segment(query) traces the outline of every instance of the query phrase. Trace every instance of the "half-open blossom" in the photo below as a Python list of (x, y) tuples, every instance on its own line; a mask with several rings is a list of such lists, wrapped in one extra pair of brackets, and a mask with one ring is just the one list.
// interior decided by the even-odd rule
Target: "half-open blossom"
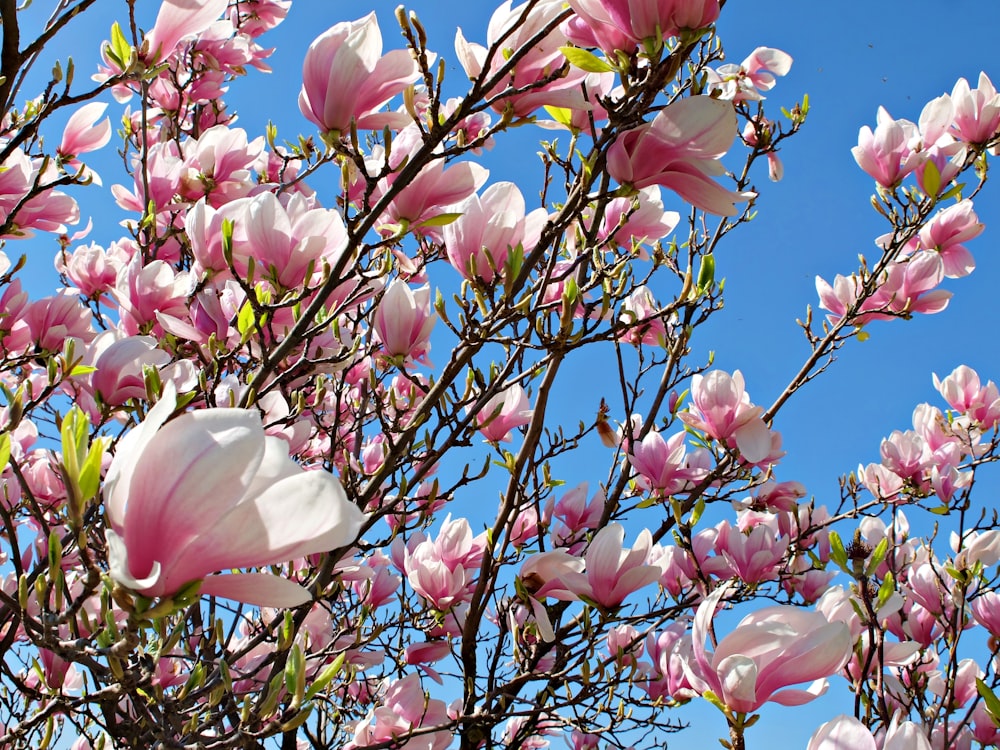
[(478, 277), (489, 284), (497, 275), (502, 275), (508, 252), (519, 245), (527, 252), (534, 248), (547, 217), (545, 209), (537, 209), (527, 214), (524, 198), (515, 183), (501, 182), (490, 186), (481, 196), (474, 194), (452, 207), (454, 213), (462, 214), (453, 222), (443, 227), (442, 232), (448, 260), (467, 280)]
[(339, 481), (326, 471), (305, 471), (288, 457), (286, 442), (265, 435), (257, 410), (219, 408), (188, 412), (166, 423), (177, 403), (171, 384), (143, 422), (122, 438), (105, 480), (104, 497), (110, 528), (106, 531), (109, 572), (118, 583), (147, 596), (172, 596), (189, 583), (203, 579), (200, 592), (260, 605), (293, 606), (308, 602), (311, 594), (294, 582), (268, 574), (212, 575), (229, 569), (267, 566), (348, 545), (355, 540), (365, 517), (348, 499)]
[(482, 435), (490, 442), (510, 442), (512, 438), (512, 430), (530, 422), (533, 411), (523, 387), (518, 384), (514, 384), (489, 399), (475, 415), (475, 421)]
[(918, 140), (918, 131), (915, 124), (906, 120), (893, 120), (891, 116), (884, 108), (880, 107), (877, 116), (877, 125), (874, 132), (867, 126), (862, 127), (859, 132), (858, 146), (851, 148), (857, 164), (880, 185), (887, 188), (893, 188), (920, 163), (920, 155), (911, 148), (911, 143)]
[(430, 288), (425, 285), (413, 291), (405, 281), (396, 278), (386, 289), (375, 310), (372, 327), (386, 354), (391, 358), (400, 358), (407, 360), (425, 361), (430, 350), (430, 333), (437, 319), (436, 314), (430, 309)]
[(638, 189), (657, 184), (674, 191), (683, 199), (696, 207), (718, 215), (731, 216), (737, 213), (734, 203), (747, 199), (745, 194), (727, 190), (712, 178), (726, 173), (720, 159), (732, 145), (737, 132), (736, 116), (732, 104), (703, 96), (694, 96), (676, 101), (661, 110), (651, 122), (623, 132), (608, 150), (607, 161), (608, 173), (618, 182)]
[[(837, 672), (851, 656), (851, 638), (847, 625), (841, 622), (832, 623), (818, 612), (782, 605), (763, 608), (746, 616), (731, 633), (720, 640), (714, 652), (707, 651), (705, 645), (708, 629), (718, 604), (726, 592), (726, 587), (721, 587), (703, 601), (697, 612), (692, 630), (693, 680), (700, 693), (711, 690), (724, 706), (737, 713), (754, 712), (769, 700), (784, 705), (802, 705), (825, 692), (827, 685), (825, 678)], [(806, 689), (786, 689), (802, 682), (813, 683)]]
[(982, 144), (991, 140), (997, 133), (1000, 128), (1000, 96), (988, 76), (981, 71), (976, 89), (971, 89), (965, 78), (960, 78), (953, 88), (951, 96), (954, 107), (953, 129), (957, 137), (966, 143)]
[(303, 65), (303, 83), (299, 98), (299, 106), (303, 115), (326, 132), (348, 132), (353, 121), (358, 129), (380, 129), (386, 126), (396, 128), (404, 126), (411, 118), (405, 113), (378, 111), (393, 97), (400, 93), (419, 76), (419, 69), (407, 50), (394, 50), (382, 56), (382, 38), (376, 16), (374, 12), (361, 19), (335, 24), (310, 44)]
[(678, 415), (686, 424), (703, 431), (714, 439), (732, 443), (749, 463), (756, 463), (769, 456), (772, 450), (772, 433), (761, 418), (762, 407), (752, 405), (746, 392), (742, 373), (738, 370), (731, 376), (723, 371), (716, 370), (703, 375), (694, 375), (691, 384), (692, 407), (689, 412), (683, 412)]

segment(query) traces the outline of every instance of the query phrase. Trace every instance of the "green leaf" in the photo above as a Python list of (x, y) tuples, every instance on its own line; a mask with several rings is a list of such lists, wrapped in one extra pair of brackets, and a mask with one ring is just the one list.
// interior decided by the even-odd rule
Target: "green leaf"
[(79, 486), (83, 501), (89, 500), (97, 494), (100, 483), (100, 476), (104, 453), (104, 447), (102, 439), (98, 438), (93, 443), (80, 469)]
[(990, 716), (996, 726), (1000, 727), (1000, 700), (993, 691), (982, 679), (977, 677), (976, 682), (978, 692), (985, 702), (986, 709)]
[(880, 586), (876, 602), (876, 612), (884, 606), (895, 591), (895, 583), (894, 578), (891, 572), (887, 572), (885, 578)]
[(314, 681), (305, 694), (304, 698), (305, 702), (311, 701), (314, 696), (327, 687), (342, 670), (345, 662), (346, 652), (341, 652), (332, 663), (327, 666)]
[(417, 228), (430, 227), (438, 227), (451, 224), (463, 215), (460, 211), (456, 213), (442, 213), (423, 221), (416, 225)]
[(0, 472), (7, 466), (10, 458), (11, 448), (11, 442), (9, 433), (5, 432), (0, 434)]
[(830, 559), (840, 567), (846, 571), (848, 570), (847, 565), (847, 557), (845, 549), (839, 534), (835, 531), (831, 531), (829, 535), (830, 547)]
[(573, 112), (571, 109), (546, 105), (544, 108), (549, 115), (557, 122), (569, 128), (572, 128), (572, 120)]
[(697, 288), (698, 294), (703, 294), (709, 290), (714, 285), (715, 267), (714, 255), (711, 253), (702, 256), (698, 273)]
[(96, 366), (77, 364), (71, 370), (68, 374), (71, 377), (85, 375), (96, 371), (97, 370)]
[(706, 507), (706, 502), (704, 496), (700, 496), (696, 502), (691, 514), (689, 523), (692, 528), (697, 525)]
[(111, 40), (106, 48), (112, 60), (118, 64), (123, 70), (127, 67), (131, 57), (132, 52), (132, 48), (123, 33), (121, 27), (117, 21), (111, 26)]
[(875, 571), (884, 560), (888, 551), (888, 537), (883, 537), (874, 550), (865, 569), (865, 575), (869, 576), (873, 575)]
[(255, 318), (253, 308), (249, 302), (245, 302), (238, 313), (237, 322), (237, 329), (240, 334), (244, 343), (255, 328)]
[(961, 193), (965, 186), (965, 183), (958, 183), (951, 188), (939, 197), (939, 201), (943, 201), (951, 199), (953, 197), (961, 199)]
[(935, 163), (931, 159), (925, 162), (922, 175), (924, 190), (928, 197), (936, 198), (941, 188), (941, 174)]
[(573, 66), (587, 72), (597, 73), (614, 72), (616, 69), (605, 61), (597, 57), (589, 51), (577, 47), (569, 46), (563, 46), (558, 49)]

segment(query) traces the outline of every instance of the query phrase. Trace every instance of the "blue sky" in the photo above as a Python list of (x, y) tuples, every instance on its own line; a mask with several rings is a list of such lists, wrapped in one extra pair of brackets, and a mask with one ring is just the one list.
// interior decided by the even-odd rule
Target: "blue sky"
[[(794, 57), (793, 69), (768, 96), (771, 105), (790, 106), (808, 92), (812, 108), (805, 129), (784, 148), (785, 180), (774, 185), (762, 170), (757, 176), (758, 219), (727, 238), (717, 255), (717, 277), (726, 277), (726, 307), (701, 334), (695, 345), (716, 352), (716, 367), (742, 370), (754, 402), (769, 405), (809, 352), (795, 321), (816, 300), (814, 277), (854, 271), (859, 252), (874, 258), (873, 238), (886, 231), (886, 223), (870, 208), (871, 180), (857, 168), (850, 153), (861, 125), (874, 125), (876, 107), (884, 105), (894, 117), (916, 120), (925, 101), (950, 90), (958, 76), (973, 81), (983, 69), (1000, 85), (994, 42), (1000, 35), (995, 0), (836, 2), (795, 1), (777, 4), (729, 0), (718, 26), (731, 62), (738, 62), (759, 45), (781, 48)], [(976, 368), (984, 379), (1000, 380), (1000, 361), (995, 334), (994, 290), (1000, 277), (1000, 227), (991, 226), (1000, 201), (989, 187), (975, 202), (988, 231), (969, 245), (979, 267), (970, 278), (945, 283), (956, 294), (947, 310), (939, 315), (872, 325), (868, 342), (851, 341), (829, 372), (803, 390), (781, 413), (774, 427), (782, 432), (788, 454), (779, 467), (781, 479), (801, 480), (820, 503), (837, 501), (839, 476), (877, 458), (880, 439), (894, 429), (908, 429), (913, 407), (924, 400), (942, 406), (931, 385), (931, 372), (944, 376), (962, 362)], [(314, 132), (296, 106), (305, 46), (327, 26), (377, 10), (387, 49), (402, 46), (394, 23), (392, 2), (350, 3), (333, 0), (296, 0), (287, 22), (265, 40), (278, 49), (270, 61), (276, 72), (235, 84), (229, 101), (252, 136), (261, 133), (267, 119), (277, 122), (282, 139)], [(450, 92), (458, 94), (465, 76), (453, 57), (454, 28), (460, 24), (468, 40), (483, 42), (492, 4), (480, 2), (448, 3), (423, 1), (412, 4), (427, 27), (432, 47), (448, 60)], [(842, 684), (833, 683), (830, 694), (807, 710), (768, 707), (761, 722), (749, 732), (748, 747), (803, 747), (816, 725), (851, 706)], [(530, 203), (538, 172), (534, 143), (554, 136), (553, 132), (524, 127), (515, 134), (520, 151), (498, 149), (486, 159), (491, 181), (519, 181)], [(90, 188), (83, 210), (98, 213), (93, 239), (102, 244), (118, 236), (119, 213), (106, 190), (119, 177), (109, 150), (103, 189)], [(693, 728), (668, 740), (672, 750), (712, 747), (726, 729), (720, 714), (708, 706), (688, 713)], [(37, 294), (49, 293), (56, 283), (51, 261), (55, 243), (41, 236), (27, 244), (8, 243), (7, 255), (30, 252), (31, 289)], [(80, 80), (88, 76), (112, 18), (95, 13), (72, 42)], [(436, 348), (431, 357), (442, 362), (447, 353)], [(104, 2), (101, 13), (118, 5)]]

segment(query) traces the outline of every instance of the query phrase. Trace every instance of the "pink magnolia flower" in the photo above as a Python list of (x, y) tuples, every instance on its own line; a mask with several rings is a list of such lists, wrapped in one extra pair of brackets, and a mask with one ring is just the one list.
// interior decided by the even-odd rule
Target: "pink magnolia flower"
[(112, 291), (118, 304), (121, 318), (121, 330), (128, 335), (162, 331), (156, 317), (159, 312), (183, 319), (187, 318), (188, 296), (192, 283), (189, 272), (178, 272), (164, 260), (155, 260), (143, 266), (141, 257), (137, 255), (119, 273), (116, 290)]
[(763, 408), (751, 404), (745, 389), (743, 377), (738, 369), (732, 375), (716, 369), (705, 375), (694, 375), (691, 384), (692, 407), (690, 411), (677, 414), (685, 423), (704, 432), (711, 437), (735, 446), (749, 463), (756, 463), (768, 457), (772, 452), (772, 433), (760, 417)]
[(768, 523), (759, 523), (746, 533), (731, 527), (725, 519), (719, 526), (719, 532), (716, 542), (716, 553), (724, 559), (733, 573), (746, 583), (751, 585), (776, 579), (783, 559), (788, 549), (790, 541), (787, 536), (777, 537), (774, 529)]
[(944, 275), (950, 278), (957, 278), (968, 275), (975, 267), (975, 262), (963, 243), (979, 236), (985, 228), (974, 211), (972, 201), (965, 199), (937, 213), (919, 232), (919, 245), (926, 250), (938, 251), (944, 264)]
[(807, 750), (878, 750), (875, 740), (870, 731), (861, 721), (852, 716), (842, 714), (823, 724), (814, 732), (810, 739)]
[(976, 704), (971, 717), (973, 725), (972, 732), (974, 739), (986, 747), (1000, 743), (1000, 730), (994, 720), (987, 711), (984, 702), (980, 702)]
[[(96, 122), (104, 113), (108, 104), (100, 102), (91, 102), (81, 107), (73, 113), (66, 124), (57, 153), (65, 166), (75, 170), (82, 166), (77, 157), (82, 154), (100, 149), (109, 142), (111, 135), (111, 125), (108, 117), (99, 123)], [(99, 186), (101, 182), (96, 173), (89, 174)]]
[[(705, 651), (705, 642), (709, 626), (719, 602), (726, 593), (726, 587), (721, 587), (703, 601), (697, 611), (692, 631), (693, 661), (690, 665), (694, 682), (700, 694), (710, 690), (726, 707), (737, 713), (754, 712), (769, 700), (784, 705), (802, 705), (825, 692), (827, 685), (825, 678), (837, 672), (849, 660), (852, 645), (849, 630), (843, 622), (830, 623), (821, 613), (790, 606), (765, 607), (745, 617), (733, 631), (719, 642), (714, 652)], [(784, 689), (806, 681), (813, 682), (807, 689)]]
[(114, 288), (118, 274), (127, 262), (126, 254), (114, 246), (106, 250), (91, 242), (91, 245), (81, 245), (70, 253), (60, 253), (56, 259), (57, 270), (66, 275), (84, 297), (96, 299), (108, 293)]
[(85, 343), (92, 341), (96, 334), (92, 327), (93, 315), (89, 308), (81, 305), (74, 294), (59, 294), (30, 302), (23, 312), (23, 319), (31, 333), (31, 337), (38, 349), (58, 352), (61, 351), (67, 338), (75, 338)]
[(303, 83), (299, 98), (299, 107), (303, 115), (326, 132), (342, 133), (348, 131), (354, 121), (358, 129), (380, 129), (387, 126), (394, 129), (405, 126), (411, 119), (406, 113), (377, 111), (419, 77), (418, 67), (407, 50), (394, 50), (382, 56), (382, 38), (376, 16), (373, 12), (361, 19), (336, 24), (312, 42), (308, 49), (303, 66)]
[(1000, 390), (994, 382), (989, 380), (984, 387), (977, 373), (966, 365), (961, 365), (941, 381), (935, 373), (933, 379), (935, 387), (952, 409), (967, 415), (986, 430), (992, 429), (1000, 419)]
[(981, 71), (976, 89), (971, 89), (966, 78), (960, 78), (953, 88), (951, 96), (954, 107), (953, 129), (958, 138), (966, 143), (983, 144), (991, 140), (1000, 128), (1000, 96), (987, 75)]
[(91, 377), (93, 391), (99, 394), (105, 403), (119, 405), (131, 398), (145, 399), (146, 393), (143, 370), (146, 366), (157, 368), (168, 364), (171, 358), (168, 353), (156, 347), (156, 340), (148, 336), (134, 336), (122, 337), (118, 332), (108, 331), (99, 335), (94, 343), (94, 364), (96, 368)]
[[(507, 66), (509, 55), (516, 51), (521, 56), (512, 70), (487, 92), (495, 110), (502, 113), (509, 109), (515, 117), (527, 117), (543, 106), (565, 107), (577, 104), (580, 100), (579, 86), (588, 74), (576, 68), (542, 86), (538, 82), (549, 77), (566, 63), (559, 49), (569, 41), (559, 28), (554, 29), (529, 48), (528, 43), (565, 10), (563, 0), (544, 0), (512, 6), (512, 0), (505, 0), (492, 15), (488, 26), (486, 46), (468, 42), (459, 28), (456, 35), (455, 44), (456, 56), (470, 79), (476, 79), (485, 73), (484, 80), (490, 80), (502, 68)], [(502, 40), (502, 52), (487, 59), (488, 49)]]
[(912, 143), (919, 140), (917, 126), (912, 122), (905, 120), (893, 120), (890, 114), (880, 106), (877, 116), (877, 125), (874, 133), (868, 125), (860, 128), (858, 145), (852, 148), (852, 152), (859, 166), (880, 185), (887, 188), (893, 188), (920, 163), (920, 155), (911, 148)]
[(708, 81), (709, 89), (718, 91), (721, 99), (735, 101), (758, 101), (764, 98), (760, 92), (772, 89), (776, 83), (775, 76), (784, 76), (789, 72), (792, 64), (792, 57), (781, 50), (759, 46), (740, 64), (724, 64), (714, 71), (708, 70)]
[(525, 200), (515, 183), (501, 182), (490, 186), (479, 196), (474, 194), (453, 206), (453, 211), (462, 215), (453, 222), (443, 227), (442, 233), (448, 259), (452, 266), (467, 279), (479, 278), (488, 283), (503, 274), (504, 265), (510, 249), (520, 245), (526, 253), (533, 250), (548, 215), (543, 207), (526, 214)]
[(248, 141), (246, 130), (219, 125), (202, 132), (198, 138), (186, 141), (183, 146), (184, 164), (180, 187), (180, 193), (191, 201), (204, 197), (214, 206), (219, 206), (248, 194), (254, 186), (250, 171), (263, 152), (265, 144), (264, 136)]
[(709, 25), (718, 18), (720, 11), (719, 0), (570, 0), (570, 5), (577, 14), (565, 23), (566, 34), (577, 46), (598, 47), (610, 53), (620, 50), (631, 54), (639, 44), (646, 42), (661, 43), (664, 39), (679, 34), (682, 29), (698, 29)]
[(664, 320), (664, 316), (650, 289), (645, 284), (637, 287), (622, 303), (622, 310), (619, 316), (619, 322), (622, 330), (618, 335), (620, 339), (637, 346), (644, 344), (668, 348), (668, 322)]
[(664, 570), (658, 565), (648, 564), (653, 543), (651, 534), (647, 528), (641, 531), (634, 546), (629, 549), (624, 548), (624, 528), (619, 523), (612, 523), (599, 531), (592, 539), (585, 555), (585, 574), (571, 574), (564, 577), (564, 582), (576, 595), (587, 597), (605, 608), (612, 609), (620, 606), (629, 595), (658, 579)]
[[(439, 726), (445, 727), (450, 721), (446, 704), (442, 700), (428, 698), (421, 686), (419, 675), (410, 674), (392, 682), (383, 696), (365, 719), (359, 722), (355, 728), (353, 740), (345, 745), (345, 750), (356, 750), (370, 745), (393, 746), (403, 750), (445, 750), (452, 741), (452, 732), (444, 729), (430, 732), (426, 730)], [(400, 743), (399, 738), (413, 737)], [(416, 729), (425, 731), (414, 734)]]
[(638, 246), (644, 243), (651, 243), (667, 237), (676, 227), (680, 220), (680, 213), (673, 211), (665, 211), (659, 186), (652, 185), (639, 191), (637, 195), (631, 198), (621, 197), (612, 199), (607, 205), (596, 237), (601, 240), (613, 239), (614, 244), (630, 252), (636, 252), (641, 260), (648, 260), (648, 255), (644, 249)]
[(518, 384), (514, 384), (492, 397), (475, 413), (474, 418), (480, 432), (488, 441), (495, 443), (512, 441), (512, 429), (529, 423), (533, 412), (523, 387)]
[(403, 562), (408, 581), (415, 591), (430, 602), (436, 610), (445, 611), (465, 600), (471, 595), (476, 582), (486, 542), (485, 532), (473, 538), (468, 519), (452, 520), (449, 515), (435, 541), (427, 539), (406, 550)]
[(148, 44), (147, 63), (151, 65), (164, 60), (170, 56), (184, 37), (198, 34), (205, 30), (221, 15), (228, 5), (228, 0), (163, 0), (153, 27), (146, 36), (144, 41)]
[(251, 0), (247, 2), (242, 2), (237, 6), (231, 9), (230, 20), (239, 29), (241, 33), (251, 37), (257, 37), (280, 24), (286, 17), (291, 5), (291, 0)]
[(656, 184), (666, 187), (696, 207), (718, 215), (731, 216), (737, 213), (735, 203), (746, 199), (749, 195), (727, 190), (711, 178), (726, 173), (720, 159), (728, 150), (737, 134), (736, 116), (731, 104), (704, 96), (694, 96), (676, 101), (661, 110), (651, 122), (622, 133), (607, 151), (607, 171), (619, 183), (639, 189)]
[(812, 736), (806, 750), (931, 750), (931, 745), (924, 731), (914, 722), (901, 720), (901, 714), (897, 713), (893, 717), (880, 743), (876, 741), (868, 727), (852, 716), (840, 715), (820, 726)]
[[(476, 192), (486, 182), (489, 172), (479, 164), (472, 162), (461, 162), (446, 166), (444, 158), (436, 158), (428, 164), (399, 190), (387, 206), (376, 229), (386, 235), (395, 235), (411, 229), (438, 239), (442, 233), (431, 221), (443, 213), (456, 212), (454, 207)], [(378, 182), (371, 196), (371, 202), (376, 202), (395, 188), (396, 181), (407, 160), (423, 148), (423, 137), (419, 128), (414, 124), (405, 128), (393, 138), (388, 164), (393, 171)], [(377, 147), (366, 162), (369, 174), (379, 174), (384, 168), (385, 154)], [(355, 185), (364, 185), (363, 181)]]
[(265, 436), (258, 411), (222, 408), (188, 412), (166, 423), (176, 404), (174, 389), (170, 384), (144, 420), (120, 441), (105, 480), (104, 497), (110, 528), (106, 531), (110, 577), (122, 585), (149, 597), (171, 596), (191, 582), (204, 579), (199, 592), (259, 605), (295, 606), (309, 601), (311, 594), (294, 582), (264, 573), (212, 575), (229, 569), (267, 566), (352, 544), (365, 518), (347, 498), (338, 480), (325, 471), (304, 471), (288, 457), (286, 444), (279, 439)]
[[(238, 208), (231, 202), (218, 213), (231, 218), (234, 224), (232, 254), (234, 268), (239, 274), (245, 275), (253, 258), (259, 275), (286, 289), (294, 289), (314, 279), (306, 273), (311, 269), (313, 274), (321, 275), (324, 261), (334, 264), (346, 248), (348, 239), (346, 229), (339, 213), (322, 208), (310, 208), (302, 195), (293, 195), (283, 204), (274, 193), (264, 192), (240, 202)], [(216, 225), (213, 217), (206, 212), (210, 231)]]
[(430, 306), (430, 288), (425, 285), (413, 291), (405, 281), (396, 278), (386, 289), (384, 294), (377, 304), (372, 322), (372, 328), (386, 355), (391, 358), (399, 358), (426, 362), (430, 347), (430, 333), (437, 319)]
[(632, 443), (632, 449), (629, 455), (629, 461), (642, 478), (643, 482), (653, 489), (663, 494), (667, 495), (681, 491), (696, 474), (687, 468), (687, 459), (685, 443), (686, 433), (681, 431), (665, 440), (657, 430), (651, 430), (642, 441)]
[(603, 489), (599, 489), (589, 501), (587, 497), (589, 486), (587, 482), (583, 482), (565, 493), (555, 504), (553, 514), (561, 522), (553, 532), (553, 538), (556, 543), (561, 546), (576, 538), (585, 532), (598, 526), (601, 518), (606, 500)]

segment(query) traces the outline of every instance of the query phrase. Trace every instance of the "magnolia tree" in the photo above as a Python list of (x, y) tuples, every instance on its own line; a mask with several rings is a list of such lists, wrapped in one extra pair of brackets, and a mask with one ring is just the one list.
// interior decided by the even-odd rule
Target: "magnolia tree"
[[(716, 0), (539, 0), (499, 7), (486, 27), (432, 41), (415, 14), (396, 12), (406, 47), (386, 52), (375, 14), (329, 27), (306, 50), (298, 106), (315, 127), (292, 141), (236, 128), (222, 94), (251, 68), (265, 68), (267, 33), (287, 15), (291, 0), (166, 0), (145, 30), (129, 2), (102, 47), (103, 65), (86, 84), (63, 64), (39, 93), (26, 88), (42, 51), (67, 39), (93, 0), (60, 0), (38, 38), (18, 32), (24, 10), (2, 1), (0, 233), (8, 242), (0, 278), (2, 533), (0, 748), (537, 748), (566, 741), (573, 750), (659, 746), (681, 723), (676, 706), (705, 700), (723, 713), (730, 749), (755, 745), (752, 726), (766, 703), (803, 705), (837, 682), (844, 713), (817, 727), (809, 748), (965, 748), (998, 745), (999, 529), (973, 490), (979, 469), (1000, 456), (1000, 390), (966, 366), (936, 381), (941, 405), (918, 405), (911, 430), (894, 430), (881, 444), (881, 461), (842, 479), (840, 497), (819, 502), (781, 468), (780, 410), (872, 324), (941, 311), (949, 300), (939, 284), (974, 268), (965, 243), (983, 232), (973, 206), (1000, 138), (1000, 97), (985, 75), (927, 103), (916, 123), (879, 113), (875, 128), (863, 127), (853, 157), (875, 183), (871, 204), (886, 222), (875, 253), (832, 281), (816, 280), (821, 314), (803, 313), (804, 356), (773, 404), (754, 404), (740, 371), (714, 370), (698, 331), (724, 304), (715, 259), (767, 195), (753, 180), (782, 177), (778, 148), (805, 124), (809, 100), (777, 112), (763, 97), (793, 63), (785, 52), (760, 46), (740, 63), (724, 62)], [(115, 120), (125, 169), (110, 189), (127, 218), (121, 238), (104, 247), (65, 234), (80, 212), (64, 186), (101, 184), (87, 154), (110, 144)], [(33, 300), (23, 289), (16, 242), (41, 231), (58, 236), (59, 292)], [(508, 131), (543, 126), (539, 185), (491, 181), (481, 158), (522, 158)], [(580, 378), (582, 355), (594, 351), (616, 363), (617, 381)], [(580, 424), (565, 422), (552, 400), (568, 388), (593, 412)], [(460, 62), (469, 82), (443, 84), (446, 55)], [(47, 120), (60, 111), (72, 113), (61, 134)]]

